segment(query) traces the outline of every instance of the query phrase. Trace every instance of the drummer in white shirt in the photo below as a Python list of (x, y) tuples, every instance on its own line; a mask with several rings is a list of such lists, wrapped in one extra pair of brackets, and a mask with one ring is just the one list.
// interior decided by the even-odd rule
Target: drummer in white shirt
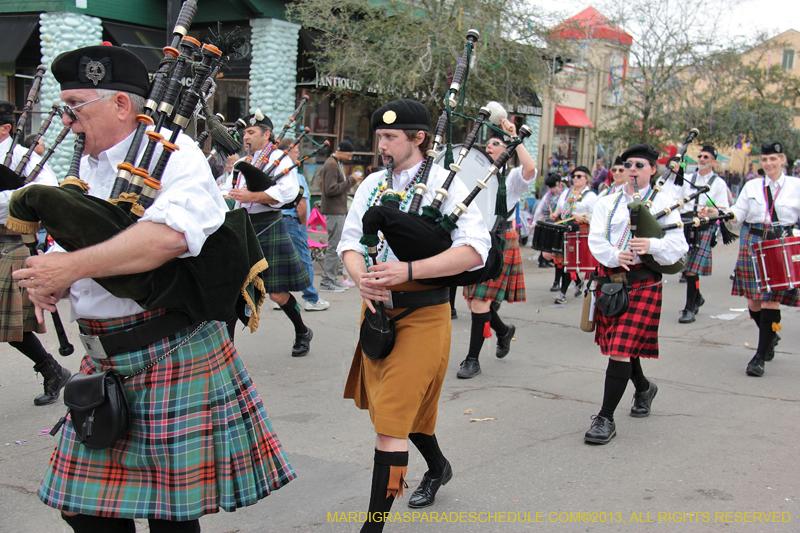
[[(800, 216), (800, 181), (788, 177), (783, 171), (787, 162), (781, 142), (762, 143), (761, 164), (766, 174), (765, 178), (758, 177), (747, 182), (731, 210), (735, 217), (730, 223), (737, 226), (745, 222), (749, 225), (749, 232), (742, 235), (732, 294), (744, 296), (747, 300), (750, 315), (759, 328), (758, 349), (746, 368), (747, 375), (759, 377), (764, 374), (764, 362), (774, 359), (774, 349), (779, 339), (777, 333), (781, 328), (780, 304), (796, 307), (800, 307), (800, 295), (797, 289), (776, 290), (769, 292), (760, 292), (756, 282), (756, 275), (751, 257), (752, 245), (761, 241), (776, 239), (783, 235), (791, 236), (791, 226), (797, 223)], [(717, 214), (717, 209), (705, 207), (705, 214), (701, 209), (701, 216)]]

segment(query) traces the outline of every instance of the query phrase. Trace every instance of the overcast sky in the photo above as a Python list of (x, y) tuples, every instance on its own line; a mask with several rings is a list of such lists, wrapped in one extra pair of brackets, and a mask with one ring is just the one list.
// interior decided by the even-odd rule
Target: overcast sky
[[(752, 38), (759, 30), (765, 31), (772, 35), (791, 29), (800, 30), (800, 9), (798, 0), (741, 0), (741, 5), (732, 11), (727, 18), (727, 30), (730, 35), (739, 35)], [(557, 11), (569, 13), (568, 17), (576, 14), (591, 5), (598, 6), (587, 0), (530, 0), (532, 4), (537, 5), (548, 11)], [(715, 0), (706, 0), (711, 7)], [(690, 1), (703, 1), (701, 0), (686, 0)]]

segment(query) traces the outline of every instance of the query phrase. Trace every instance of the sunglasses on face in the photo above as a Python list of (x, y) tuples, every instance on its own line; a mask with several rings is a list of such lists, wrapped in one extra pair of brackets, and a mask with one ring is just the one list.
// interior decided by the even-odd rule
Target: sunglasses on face
[(576, 174), (573, 174), (573, 179), (588, 179), (588, 176), (584, 174), (580, 173)]
[(699, 154), (698, 159), (711, 159), (711, 156), (705, 155), (700, 155)]
[(613, 168), (611, 171), (614, 173), (620, 173), (624, 172), (624, 168)]
[(505, 147), (506, 145), (501, 142), (497, 141), (492, 141), (487, 144), (490, 146), (501, 147)]
[(646, 163), (638, 162), (633, 163), (635, 162), (626, 161), (623, 165), (625, 169), (630, 169), (634, 167), (634, 164), (637, 169), (643, 169), (647, 165)]

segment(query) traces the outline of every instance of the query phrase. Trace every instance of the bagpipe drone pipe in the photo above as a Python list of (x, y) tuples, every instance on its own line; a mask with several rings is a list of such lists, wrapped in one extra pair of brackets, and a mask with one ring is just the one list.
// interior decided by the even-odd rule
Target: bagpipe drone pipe
[[(423, 197), (428, 191), (427, 180), (445, 136), (445, 129), (449, 124), (456, 105), (463, 105), (464, 91), (472, 49), (479, 36), (477, 30), (470, 30), (467, 35), (465, 48), (444, 102), (445, 108), (440, 116), (434, 131), (432, 148), (427, 151), (419, 181), (414, 187), (414, 194), (407, 213), (398, 208), (402, 199), (399, 194), (391, 190), (392, 168), (387, 168), (387, 188), (380, 197), (379, 204), (370, 207), (362, 217), (363, 233), (361, 241), (367, 248), (368, 255), (376, 261), (381, 234), (400, 261), (414, 261), (429, 258), (444, 252), (452, 246), (451, 232), (457, 228), (457, 220), (468, 208), (475, 196), (509, 159), (517, 145), (525, 136), (530, 135), (530, 130), (524, 127), (520, 139), (510, 143), (506, 151), (498, 157), (488, 174), (463, 202), (459, 203), (451, 215), (443, 215), (440, 210), (443, 201), (449, 197), (449, 188), (477, 139), (481, 127), (491, 120), (492, 111), (486, 107), (481, 108), (473, 126), (461, 148), (458, 161), (449, 165), (450, 172), (440, 188), (436, 189), (434, 200), (430, 206), (423, 206), (421, 215), (419, 209)], [(496, 278), (501, 273), (503, 266), (503, 244), (497, 236), (490, 233), (492, 242), (486, 262), (480, 269), (450, 276), (416, 280), (423, 284), (438, 286), (466, 286)], [(449, 154), (451, 149), (448, 141), (446, 148)], [(455, 99), (461, 89), (459, 101)]]
[[(196, 0), (187, 0), (183, 6), (173, 33), (173, 46), (164, 48), (165, 58), (151, 85), (146, 112), (138, 116), (139, 124), (124, 162), (120, 164), (111, 197), (107, 200), (87, 195), (88, 186), (78, 177), (84, 140), (78, 134), (70, 171), (59, 187), (32, 185), (15, 192), (10, 201), (8, 228), (32, 234), (42, 225), (59, 245), (69, 252), (105, 242), (136, 223), (152, 203), (161, 188), (161, 180), (171, 154), (179, 148), (176, 143), (179, 135), (189, 122), (201, 97), (202, 87), (222, 54), (214, 45), (201, 45), (190, 37), (185, 37), (196, 9)], [(239, 209), (226, 212), (224, 224), (207, 238), (199, 255), (170, 261), (149, 272), (93, 279), (116, 297), (132, 299), (145, 309), (165, 308), (181, 310), (195, 320), (228, 320), (235, 315), (253, 331), (258, 327), (260, 305), (266, 296), (259, 275), (267, 265), (246, 211)], [(180, 96), (181, 81), (188, 67), (193, 73), (191, 86)], [(169, 123), (171, 128), (169, 141), (160, 133), (161, 127), (147, 131), (154, 124), (159, 126)], [(150, 165), (158, 144), (163, 148), (151, 173)], [(146, 135), (148, 143), (137, 165), (133, 165)], [(173, 47), (178, 41), (181, 47), (180, 54)], [(193, 61), (197, 51), (201, 54), (199, 61)]]

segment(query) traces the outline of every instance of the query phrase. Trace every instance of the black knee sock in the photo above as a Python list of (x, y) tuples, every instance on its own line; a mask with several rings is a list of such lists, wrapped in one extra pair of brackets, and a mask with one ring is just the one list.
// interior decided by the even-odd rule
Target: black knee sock
[(696, 299), (699, 288), (699, 281), (698, 276), (692, 276), (686, 275), (686, 301), (684, 309), (689, 310), (693, 310), (694, 303)]
[(294, 325), (296, 335), (306, 334), (308, 330), (301, 317), (299, 305), (293, 295), (289, 294), (289, 299), (284, 305), (280, 306), (282, 310)]
[(504, 336), (508, 331), (508, 327), (500, 318), (497, 312), (494, 307), (491, 307), (490, 312), (491, 317), (490, 320), (491, 328), (495, 331), (498, 336)]
[(422, 433), (410, 433), (409, 438), (422, 455), (426, 462), (428, 467), (428, 476), (434, 479), (442, 477), (446, 460), (440, 449), (435, 435), (426, 435)]
[(781, 318), (780, 309), (766, 309), (762, 308), (760, 315), (760, 322), (759, 339), (757, 353), (766, 354), (770, 347), (774, 337), (781, 328), (780, 324)]
[(455, 303), (458, 287), (453, 286), (455, 287), (450, 287), (450, 301), (451, 311), (456, 309), (455, 308)]
[(48, 355), (38, 338), (33, 332), (24, 332), (22, 341), (17, 341), (9, 342), (10, 345), (25, 355), (36, 364), (42, 364), (48, 359)]
[(75, 533), (136, 533), (135, 523), (133, 519), (125, 519), (101, 517), (79, 514), (75, 516), (67, 516), (62, 513), (62, 519), (72, 528)]
[(606, 375), (603, 402), (599, 415), (609, 419), (613, 421), (613, 414), (621, 399), (624, 394), (628, 380), (630, 379), (632, 370), (630, 362), (623, 362), (609, 359)]
[(367, 520), (361, 529), (361, 533), (379, 533), (383, 531), (385, 513), (390, 512), (395, 496), (402, 495), (405, 484), (404, 479), (408, 463), (408, 452), (384, 452), (376, 449), (375, 451), (371, 493)]
[(490, 312), (478, 314), (479, 313), (470, 313), (472, 318), (469, 348), (467, 358), (476, 360), (479, 359), (480, 352), (483, 345), (484, 339), (491, 336), (490, 326), (491, 314)]
[(563, 266), (556, 265), (555, 269), (554, 278), (554, 284), (558, 285), (561, 281), (561, 279), (563, 275)]
[(560, 291), (562, 293), (566, 294), (570, 284), (572, 280), (571, 275), (568, 273), (564, 272), (562, 276)]
[(641, 361), (639, 357), (631, 358), (631, 380), (638, 392), (645, 392), (649, 387), (649, 382), (644, 375), (641, 365)]
[(748, 308), (748, 309), (750, 316), (753, 320), (754, 321), (756, 326), (760, 329), (761, 313), (761, 311), (754, 311)]
[(150, 533), (200, 533), (201, 529), (199, 523), (199, 519), (188, 521), (170, 521), (166, 520), (148, 519)]

